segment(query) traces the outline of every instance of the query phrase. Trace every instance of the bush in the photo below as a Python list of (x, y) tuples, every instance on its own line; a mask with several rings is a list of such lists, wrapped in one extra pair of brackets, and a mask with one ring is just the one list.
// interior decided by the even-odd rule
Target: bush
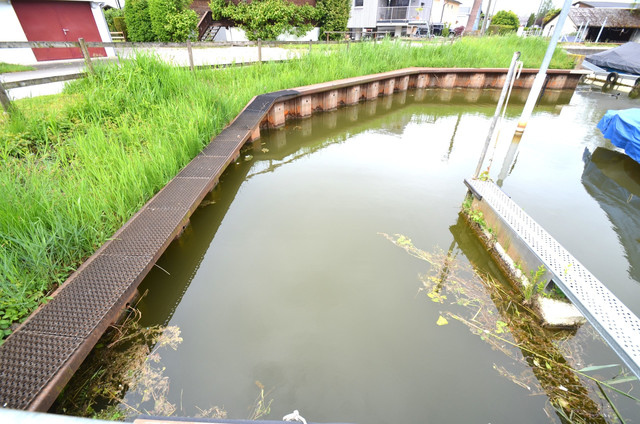
[(245, 31), (248, 39), (254, 41), (259, 39), (266, 40), (274, 40), (281, 34), (288, 33), (298, 36), (304, 35), (313, 27), (312, 23), (316, 21), (319, 11), (315, 8), (309, 5), (298, 6), (285, 0), (255, 0), (250, 3), (242, 1), (236, 5), (226, 0), (211, 0), (212, 19), (217, 20), (225, 18), (233, 21)]
[(487, 29), (488, 34), (493, 35), (503, 35), (508, 34), (514, 32), (512, 26), (506, 25), (497, 25), (491, 24)]
[(519, 24), (519, 19), (515, 13), (511, 11), (505, 11), (503, 10), (496, 13), (491, 20), (491, 25), (502, 26), (506, 26), (511, 28), (511, 31), (517, 31)]
[[(320, 31), (319, 35), (321, 39), (325, 39), (325, 31), (347, 31), (347, 24), (349, 17), (351, 5), (351, 0), (318, 0), (316, 7), (318, 15), (317, 22)], [(342, 34), (330, 34), (328, 38), (337, 40), (342, 38)]]
[(122, 9), (111, 8), (109, 9), (104, 10), (104, 16), (110, 31), (119, 31), (121, 30), (116, 29), (114, 18), (123, 18), (124, 16), (124, 10)]
[(187, 9), (192, 0), (148, 0), (149, 6), (149, 13), (152, 29), (155, 36), (156, 40), (163, 42), (184, 42), (195, 32), (197, 25), (197, 15), (194, 10)]
[(128, 37), (126, 25), (124, 16), (121, 17), (114, 17), (114, 21), (113, 19), (115, 30), (117, 32), (122, 32), (125, 39), (127, 41)]
[(129, 41), (136, 42), (145, 42), (154, 41), (155, 37), (152, 29), (147, 0), (127, 0), (125, 7), (125, 20)]

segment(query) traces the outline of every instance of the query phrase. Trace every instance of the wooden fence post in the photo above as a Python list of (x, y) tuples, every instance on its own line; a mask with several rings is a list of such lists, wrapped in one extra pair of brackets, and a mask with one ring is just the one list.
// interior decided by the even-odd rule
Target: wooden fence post
[(312, 40), (309, 40), (309, 53), (311, 53), (312, 48), (312, 44), (313, 44)]
[(261, 51), (262, 46), (261, 39), (259, 39), (257, 40), (258, 52), (258, 62), (262, 63), (262, 49)]
[(84, 38), (79, 38), (78, 41), (80, 45), (80, 47), (84, 57), (85, 63), (88, 69), (91, 74), (95, 74), (95, 70), (94, 70), (88, 50)]
[(11, 103), (8, 94), (3, 85), (1, 81), (0, 82), (0, 103), (2, 103), (3, 108), (6, 113), (9, 113), (11, 108)]
[(191, 41), (189, 40), (187, 40), (187, 46), (189, 62), (190, 70), (193, 72), (195, 68), (194, 67), (194, 62), (192, 48)]

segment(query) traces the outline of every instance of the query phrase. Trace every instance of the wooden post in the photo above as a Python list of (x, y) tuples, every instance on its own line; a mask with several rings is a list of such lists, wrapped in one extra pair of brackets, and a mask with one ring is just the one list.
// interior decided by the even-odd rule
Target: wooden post
[(326, 39), (327, 45), (329, 42), (329, 35), (330, 34), (326, 33)]
[(84, 38), (79, 38), (78, 41), (80, 45), (80, 47), (84, 57), (85, 63), (90, 73), (95, 75), (95, 71), (93, 67), (89, 53)]
[(309, 40), (309, 53), (311, 53), (312, 48), (312, 44), (313, 44), (312, 40)]
[(11, 108), (11, 103), (8, 94), (3, 85), (1, 81), (0, 82), (0, 103), (2, 103), (3, 108), (6, 113), (9, 113)]
[(187, 46), (189, 62), (189, 65), (192, 72), (195, 70), (194, 63), (192, 48), (191, 41), (189, 40), (187, 40)]
[(262, 46), (261, 39), (259, 39), (257, 40), (258, 52), (258, 62), (262, 63), (262, 52), (261, 50)]

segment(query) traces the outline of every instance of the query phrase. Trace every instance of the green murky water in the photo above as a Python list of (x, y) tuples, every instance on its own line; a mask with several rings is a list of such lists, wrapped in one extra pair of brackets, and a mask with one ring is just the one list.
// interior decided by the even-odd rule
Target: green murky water
[[(149, 292), (140, 302), (141, 326), (164, 325), (179, 326), (183, 340), (176, 350), (161, 349), (158, 366), (169, 385), (165, 393), (177, 416), (193, 416), (215, 405), (225, 409), (229, 418), (247, 419), (260, 392), (256, 380), (264, 386), (271, 412), (262, 419), (277, 419), (297, 408), (309, 422), (392, 423), (445, 423), (558, 422), (549, 404), (548, 385), (527, 374), (532, 369), (505, 355), (454, 319), (442, 327), (435, 324), (445, 312), (466, 313), (450, 294), (446, 302), (434, 303), (421, 288), (420, 274), (428, 273), (431, 265), (412, 257), (379, 233), (403, 234), (428, 253), (438, 247), (462, 268), (476, 267), (480, 274), (503, 279), (458, 213), (466, 191), (463, 180), (474, 171), (499, 92), (422, 91), (405, 93), (287, 123), (283, 129), (269, 131), (223, 175), (220, 184), (194, 215), (184, 235), (167, 250), (140, 288)], [(640, 315), (640, 202), (640, 166), (616, 154), (594, 126), (607, 109), (630, 108), (638, 103), (581, 88), (572, 94), (548, 92), (533, 116), (515, 154), (509, 143), (526, 94), (515, 92), (499, 142), (489, 150), (492, 178), (636, 313)], [(549, 334), (550, 340), (578, 366), (621, 362), (586, 324), (575, 335)], [(609, 393), (626, 422), (639, 422), (640, 405), (625, 397)], [(593, 389), (589, 394), (607, 421), (615, 421), (604, 400)], [(153, 401), (141, 403), (140, 393), (129, 392), (124, 402), (152, 412)], [(500, 317), (500, 308), (488, 301), (482, 310)], [(613, 369), (599, 374), (603, 380), (616, 374)], [(500, 369), (508, 369), (512, 376), (505, 378)], [(633, 385), (617, 386), (627, 392)]]

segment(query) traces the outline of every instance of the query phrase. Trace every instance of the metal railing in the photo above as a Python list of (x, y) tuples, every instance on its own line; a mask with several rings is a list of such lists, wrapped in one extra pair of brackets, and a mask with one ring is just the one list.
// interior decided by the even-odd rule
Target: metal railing
[(377, 22), (404, 22), (408, 23), (427, 22), (427, 12), (426, 8), (417, 6), (401, 6), (397, 7), (378, 7)]

